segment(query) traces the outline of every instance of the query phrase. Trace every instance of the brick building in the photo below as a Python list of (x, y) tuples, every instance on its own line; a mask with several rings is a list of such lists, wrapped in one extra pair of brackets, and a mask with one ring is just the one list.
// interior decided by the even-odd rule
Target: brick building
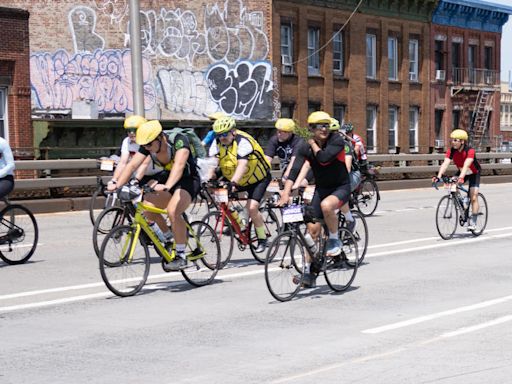
[(10, 143), (11, 147), (15, 148), (14, 155), (18, 158), (31, 157), (32, 140), (30, 82), (29, 61), (30, 50), (29, 45), (29, 13), (25, 10), (10, 8), (0, 7), (0, 55), (0, 136), (5, 137)]

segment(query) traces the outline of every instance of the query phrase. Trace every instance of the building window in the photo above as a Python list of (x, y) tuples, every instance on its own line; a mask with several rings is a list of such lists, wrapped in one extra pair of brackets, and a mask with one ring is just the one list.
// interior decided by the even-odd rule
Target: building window
[(397, 146), (398, 138), (398, 107), (390, 107), (388, 110), (388, 149), (391, 151), (395, 151)]
[(377, 152), (377, 145), (376, 147), (377, 140), (377, 106), (367, 106), (366, 113), (366, 142), (367, 148), (366, 148), (368, 152)]
[(435, 50), (434, 54), (435, 62), (435, 67), (436, 71), (443, 70), (445, 70), (444, 55), (444, 41), (440, 40), (436, 40), (435, 43)]
[(484, 49), (484, 65), (485, 71), (484, 78), (485, 84), (489, 85), (493, 85), (498, 83), (497, 79), (495, 79), (495, 76), (492, 70), (493, 68), (493, 47), (487, 46)]
[(7, 127), (7, 88), (1, 87), (0, 88), (0, 137), (2, 137), (8, 140), (6, 129)]
[(477, 55), (477, 46), (475, 45), (469, 45), (468, 48), (468, 63), (469, 81), (472, 85), (476, 83), (476, 77)]
[(372, 34), (367, 34), (366, 37), (366, 77), (372, 79), (376, 79), (376, 68), (377, 64), (376, 49), (376, 35)]
[(435, 113), (435, 136), (436, 140), (443, 140), (442, 126), (443, 118), (443, 112), (445, 111), (436, 108)]
[(452, 129), (458, 129), (460, 126), (460, 121), (461, 111), (459, 110), (453, 110), (452, 113)]
[(388, 80), (398, 80), (398, 42), (396, 37), (389, 37), (388, 40)]
[(346, 106), (341, 104), (334, 104), (333, 113), (333, 117), (339, 121), (339, 122), (341, 126), (344, 122), (344, 118), (346, 110)]
[(293, 74), (293, 32), (291, 24), (281, 24), (281, 54), (282, 74)]
[(343, 32), (339, 31), (334, 33), (332, 43), (333, 41), (333, 71), (338, 74), (343, 74), (343, 38), (342, 33)]
[(310, 114), (316, 111), (320, 111), (321, 109), (321, 104), (319, 103), (313, 102), (309, 102), (308, 105), (308, 114)]
[(418, 139), (419, 113), (419, 107), (411, 107), (409, 111), (409, 150), (412, 152), (416, 152), (419, 150)]
[(320, 54), (319, 50), (320, 44), (320, 29), (316, 27), (309, 27), (308, 30), (308, 75), (320, 75)]
[(295, 104), (290, 102), (286, 103), (287, 102), (282, 102), (281, 105), (281, 117), (284, 118), (293, 118), (293, 114), (295, 106)]
[(459, 42), (452, 42), (452, 70), (453, 82), (456, 84), (461, 84), (463, 81), (463, 70), (461, 62), (461, 50), (462, 44)]
[(411, 39), (409, 42), (409, 81), (417, 82), (419, 78), (419, 41), (415, 39)]

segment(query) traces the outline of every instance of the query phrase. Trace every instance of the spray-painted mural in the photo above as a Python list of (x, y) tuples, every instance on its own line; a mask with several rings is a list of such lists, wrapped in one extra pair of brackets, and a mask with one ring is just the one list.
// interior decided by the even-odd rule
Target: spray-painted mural
[[(258, 10), (249, 11), (243, 0), (226, 0), (218, 2), (190, 5), (190, 9), (178, 8), (143, 9), (146, 2), (141, 1), (141, 32), (144, 72), (145, 110), (154, 112), (159, 118), (204, 119), (212, 111), (222, 111), (244, 119), (270, 119), (275, 116), (274, 83), (271, 64), (267, 60), (270, 48), (269, 40), (265, 31), (265, 17), (263, 12)], [(31, 60), (33, 103), (34, 108), (69, 109), (75, 99), (94, 99), (101, 113), (125, 113), (133, 111), (131, 88), (131, 66), (129, 44), (129, 21), (127, 0), (95, 0), (93, 8), (77, 4), (68, 11), (69, 38), (75, 53), (62, 49), (53, 52), (32, 50)], [(104, 26), (107, 19), (109, 25), (116, 25), (123, 42), (112, 43), (109, 29)]]

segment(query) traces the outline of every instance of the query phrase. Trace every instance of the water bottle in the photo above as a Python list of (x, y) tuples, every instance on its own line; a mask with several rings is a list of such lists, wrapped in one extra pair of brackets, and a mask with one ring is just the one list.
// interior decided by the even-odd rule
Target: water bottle
[(150, 224), (150, 226), (153, 231), (157, 236), (162, 243), (163, 243), (166, 241), (165, 237), (163, 233), (159, 227), (156, 223), (157, 222), (154, 222)]
[(468, 196), (465, 196), (463, 200), (464, 206), (467, 206), (468, 205), (470, 200)]
[(247, 212), (246, 210), (242, 208), (241, 212), (239, 214), (239, 224), (242, 231), (245, 230), (246, 227), (248, 223), (248, 217)]
[(232, 206), (231, 205), (230, 210), (232, 216), (239, 225), (241, 228), (241, 220), (240, 216), (238, 212), (238, 209)]
[(313, 254), (316, 253), (317, 249), (317, 246), (315, 242), (309, 233), (307, 233), (304, 237), (307, 244), (309, 248)]

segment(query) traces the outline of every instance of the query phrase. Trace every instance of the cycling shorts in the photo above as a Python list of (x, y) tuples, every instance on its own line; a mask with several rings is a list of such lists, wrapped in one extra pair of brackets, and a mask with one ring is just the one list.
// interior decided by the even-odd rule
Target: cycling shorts
[(321, 208), (321, 202), (327, 197), (331, 195), (336, 196), (339, 201), (337, 208), (341, 208), (343, 205), (349, 201), (351, 190), (350, 184), (344, 184), (337, 187), (332, 187), (328, 188), (324, 187), (316, 187), (311, 203), (313, 210), (314, 217), (319, 219), (323, 218), (323, 214)]
[(469, 188), (479, 188), (480, 184), (480, 173), (473, 173), (475, 174), (467, 175), (465, 176), (464, 181), (464, 182), (468, 181), (469, 183)]
[(256, 183), (241, 187), (236, 188), (241, 192), (247, 192), (248, 198), (259, 202), (260, 204), (263, 199), (265, 195), (266, 190), (271, 180), (271, 175), (267, 173), (267, 176), (262, 180)]

